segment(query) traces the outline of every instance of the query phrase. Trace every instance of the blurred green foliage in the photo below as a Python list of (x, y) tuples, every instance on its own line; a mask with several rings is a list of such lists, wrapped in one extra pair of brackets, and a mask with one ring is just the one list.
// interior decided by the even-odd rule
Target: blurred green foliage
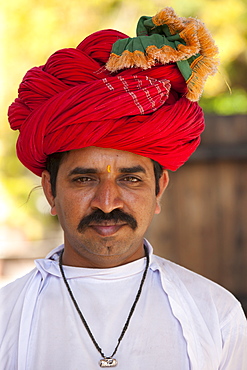
[[(1, 87), (0, 115), (1, 119), (0, 133), (1, 187), (1, 202), (0, 221), (13, 227), (21, 228), (26, 237), (33, 239), (42, 237), (43, 230), (40, 225), (44, 223), (43, 217), (49, 210), (42, 201), (42, 191), (37, 189), (26, 204), (29, 192), (35, 186), (39, 185), (40, 180), (29, 172), (18, 162), (15, 152), (15, 143), (18, 133), (12, 132), (9, 128), (7, 120), (7, 108), (16, 97), (18, 86), (26, 71), (36, 65), (44, 64), (49, 55), (60, 48), (69, 47), (75, 47), (86, 35), (103, 28), (115, 28), (134, 37), (136, 24), (141, 15), (153, 15), (166, 6), (172, 6), (179, 15), (197, 17), (203, 20), (213, 35), (220, 50), (221, 64), (218, 74), (207, 82), (201, 104), (206, 112), (214, 112), (221, 115), (242, 114), (247, 114), (247, 50), (246, 46), (247, 32), (247, 13), (246, 0), (172, 0), (168, 1), (154, 0), (91, 0), (87, 2), (76, 0), (66, 0), (62, 2), (57, 0), (9, 0), (1, 4), (0, 23), (1, 36), (0, 45), (1, 63), (0, 67)], [(51, 222), (50, 218), (45, 217), (46, 222)]]

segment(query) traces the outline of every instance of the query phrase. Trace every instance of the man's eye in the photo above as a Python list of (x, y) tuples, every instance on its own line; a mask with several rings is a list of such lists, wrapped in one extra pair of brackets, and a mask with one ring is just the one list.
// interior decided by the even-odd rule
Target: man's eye
[(86, 183), (92, 181), (93, 181), (93, 179), (89, 177), (85, 176), (81, 177), (75, 178), (71, 181), (78, 183)]
[(138, 177), (132, 176), (126, 176), (122, 178), (122, 182), (123, 181), (134, 183), (137, 183), (141, 181)]

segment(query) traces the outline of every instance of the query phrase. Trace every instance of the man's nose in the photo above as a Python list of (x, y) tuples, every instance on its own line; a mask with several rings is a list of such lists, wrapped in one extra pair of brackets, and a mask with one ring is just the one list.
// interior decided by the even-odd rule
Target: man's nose
[(94, 196), (91, 202), (91, 208), (94, 209), (99, 209), (103, 211), (105, 213), (109, 213), (115, 209), (122, 208), (123, 206), (123, 201), (121, 198), (120, 190), (117, 184), (112, 180), (107, 179), (100, 182), (100, 183), (95, 190)]

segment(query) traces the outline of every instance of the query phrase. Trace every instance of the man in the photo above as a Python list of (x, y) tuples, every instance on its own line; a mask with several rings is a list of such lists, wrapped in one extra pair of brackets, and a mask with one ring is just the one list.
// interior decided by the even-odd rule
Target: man
[(154, 215), (160, 212), (159, 202), (168, 182), (167, 169), (175, 170), (185, 162), (198, 145), (204, 125), (202, 112), (197, 102), (206, 77), (215, 72), (217, 48), (204, 26), (199, 20), (178, 18), (172, 9), (166, 8), (153, 18), (141, 17), (137, 30), (138, 37), (133, 39), (113, 30), (100, 31), (86, 38), (77, 48), (60, 50), (51, 56), (45, 65), (28, 71), (19, 88), (19, 96), (10, 107), (9, 116), (11, 127), (20, 131), (17, 147), (18, 157), (24, 165), (42, 178), (42, 185), (53, 215), (57, 215), (64, 232), (64, 244), (51, 252), (45, 259), (37, 260), (35, 270), (1, 290), (1, 316), (0, 357), (1, 369), (74, 369), (96, 369), (100, 367), (115, 367), (119, 369), (214, 370), (219, 369), (244, 370), (247, 365), (247, 336), (246, 321), (239, 303), (231, 294), (216, 284), (166, 260), (153, 255), (151, 246), (143, 237)]

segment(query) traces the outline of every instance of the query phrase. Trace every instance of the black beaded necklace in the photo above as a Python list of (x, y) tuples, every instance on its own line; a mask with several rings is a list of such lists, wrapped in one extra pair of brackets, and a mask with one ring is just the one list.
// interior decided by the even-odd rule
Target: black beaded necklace
[(83, 315), (74, 296), (66, 278), (65, 275), (62, 264), (62, 259), (63, 251), (61, 252), (59, 260), (59, 265), (62, 277), (70, 296), (75, 307), (90, 337), (96, 348), (103, 358), (99, 362), (100, 367), (114, 367), (118, 364), (117, 360), (113, 357), (116, 353), (126, 331), (129, 325), (130, 320), (134, 312), (137, 303), (140, 297), (143, 285), (146, 277), (149, 264), (149, 258), (148, 251), (144, 245), (146, 260), (146, 265), (137, 294), (126, 321), (121, 333), (118, 339), (118, 342), (111, 356), (109, 357), (105, 356), (102, 350), (96, 341)]

